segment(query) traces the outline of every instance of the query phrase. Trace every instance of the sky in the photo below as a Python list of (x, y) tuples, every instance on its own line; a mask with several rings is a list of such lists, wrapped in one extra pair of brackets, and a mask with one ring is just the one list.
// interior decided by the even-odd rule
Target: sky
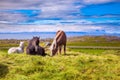
[(1, 0), (0, 3), (0, 33), (15, 32), (55, 32), (60, 29), (65, 31), (68, 32), (96, 32), (115, 33), (120, 33), (120, 0)]

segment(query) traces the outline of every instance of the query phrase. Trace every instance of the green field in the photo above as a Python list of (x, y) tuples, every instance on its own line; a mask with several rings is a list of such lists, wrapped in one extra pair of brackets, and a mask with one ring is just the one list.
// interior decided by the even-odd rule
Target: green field
[[(12, 55), (7, 54), (7, 51), (9, 47), (14, 46), (18, 46), (19, 42), (18, 40), (2, 40), (0, 42), (0, 80), (120, 80), (120, 50), (118, 49), (91, 49), (79, 48), (71, 48), (67, 47), (67, 53), (66, 55), (62, 54), (63, 55), (57, 55), (53, 57), (51, 57), (49, 56), (50, 52), (49, 51), (45, 51), (48, 55), (44, 57), (40, 56), (26, 55), (25, 53), (21, 54), (10, 54)], [(110, 45), (106, 45), (104, 44), (111, 43), (100, 37), (91, 38), (90, 37), (87, 45), (87, 42), (88, 38), (84, 37), (81, 42), (81, 38), (73, 38), (68, 40), (67, 46), (91, 46), (96, 46), (96, 44), (103, 46), (109, 46), (107, 47), (113, 46), (120, 47), (120, 41), (118, 40), (113, 40)], [(96, 40), (99, 38), (99, 41), (96, 41), (99, 43), (94, 43), (95, 39)], [(27, 44), (27, 40), (25, 43), (25, 47)], [(92, 41), (94, 44), (90, 45), (91, 43)], [(112, 44), (115, 42), (116, 42), (116, 44)], [(44, 45), (44, 43), (40, 44), (43, 45)]]

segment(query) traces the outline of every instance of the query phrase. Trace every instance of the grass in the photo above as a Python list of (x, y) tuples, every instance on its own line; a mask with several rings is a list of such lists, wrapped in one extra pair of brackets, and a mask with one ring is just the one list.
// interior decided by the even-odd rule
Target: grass
[(111, 46), (120, 47), (120, 43), (119, 45), (120, 42), (68, 42), (67, 45), (70, 46), (89, 46), (87, 45), (92, 46)]
[[(90, 53), (92, 54), (87, 53), (90, 51), (85, 51), (84, 49), (85, 52), (71, 50), (67, 52), (67, 55), (58, 55), (53, 57), (47, 56), (43, 57), (39, 56), (34, 56), (23, 54), (17, 54), (9, 55), (4, 52), (0, 51), (0, 80), (39, 80), (78, 80), (115, 80), (119, 80), (120, 78), (120, 56), (115, 54), (116, 52), (116, 50), (98, 51), (98, 53), (94, 54), (92, 50)], [(98, 54), (100, 55), (95, 55)], [(95, 52), (97, 52), (96, 50)]]
[(92, 46), (111, 46), (120, 47), (120, 43), (119, 45), (120, 41), (120, 38), (119, 37), (111, 36), (83, 36), (81, 37), (75, 37), (68, 39), (68, 41), (67, 45), (70, 46), (89, 46), (87, 45)]
[(98, 49), (83, 49), (71, 48), (70, 51), (78, 52), (87, 54), (96, 55), (100, 55), (104, 52), (108, 50)]
[[(67, 48), (67, 54), (65, 55), (57, 55), (53, 57), (48, 56), (48, 55), (44, 57), (40, 56), (26, 55), (25, 53), (21, 54), (10, 54), (12, 55), (7, 54), (7, 52), (8, 48), (2, 49), (4, 48), (0, 49), (0, 80), (120, 80), (120, 50), (111, 50), (93, 49), (85, 49)], [(48, 54), (51, 52), (47, 51), (47, 55)], [(73, 44), (74, 46), (74, 42), (72, 42)], [(9, 45), (8, 46), (9, 48)]]

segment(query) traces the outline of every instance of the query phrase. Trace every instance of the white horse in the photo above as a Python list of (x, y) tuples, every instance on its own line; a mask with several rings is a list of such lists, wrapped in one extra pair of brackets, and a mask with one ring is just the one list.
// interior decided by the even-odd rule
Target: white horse
[(8, 50), (8, 54), (17, 53), (23, 53), (24, 51), (24, 42), (20, 42), (19, 47), (13, 47)]

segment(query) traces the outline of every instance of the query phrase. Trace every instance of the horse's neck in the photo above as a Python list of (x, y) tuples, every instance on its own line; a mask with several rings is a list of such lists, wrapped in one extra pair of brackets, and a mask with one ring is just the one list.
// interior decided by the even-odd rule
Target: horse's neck
[(24, 49), (24, 45), (20, 45), (19, 47), (23, 49)]
[(39, 46), (39, 42), (38, 44), (34, 43), (30, 44), (34, 46)]

